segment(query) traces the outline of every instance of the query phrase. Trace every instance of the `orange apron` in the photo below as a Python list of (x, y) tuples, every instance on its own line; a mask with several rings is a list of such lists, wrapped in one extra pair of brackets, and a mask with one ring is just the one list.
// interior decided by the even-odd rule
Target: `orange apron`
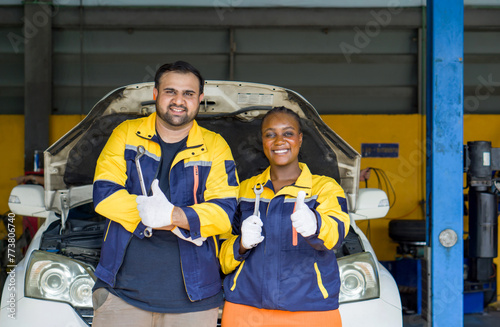
[(303, 311), (295, 312), (276, 310), (261, 309), (250, 306), (232, 303), (226, 301), (224, 307), (222, 317), (222, 327), (280, 327), (297, 326), (320, 327), (341, 327), (342, 325), (340, 314), (338, 309), (329, 311)]

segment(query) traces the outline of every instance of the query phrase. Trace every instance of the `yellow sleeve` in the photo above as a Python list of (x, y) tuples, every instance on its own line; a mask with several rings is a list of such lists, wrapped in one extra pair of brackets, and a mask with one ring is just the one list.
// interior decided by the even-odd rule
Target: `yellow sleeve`
[(121, 224), (128, 232), (134, 232), (141, 219), (137, 210), (136, 195), (129, 193), (125, 188), (125, 184), (127, 179), (126, 170), (126, 164), (124, 156), (127, 133), (127, 122), (124, 122), (115, 129), (108, 140), (98, 159), (94, 178), (93, 191), (94, 204), (96, 212), (107, 218)]
[[(220, 252), (219, 259), (222, 271), (226, 275), (230, 273), (236, 269), (242, 262), (241, 260), (237, 260), (234, 255), (235, 243), (237, 240), (239, 243), (239, 239), (238, 235), (232, 235), (230, 238), (223, 242)], [(242, 259), (244, 257), (237, 253), (238, 258)], [(237, 245), (238, 250), (240, 245)]]
[(347, 203), (343, 189), (333, 180), (329, 179), (325, 181), (326, 177), (322, 177), (325, 179), (320, 183), (317, 193), (319, 205), (315, 209), (320, 216), (320, 228), (317, 238), (322, 241), (325, 247), (330, 250), (340, 245), (347, 234), (349, 230), (350, 220), (347, 210)]
[[(205, 202), (189, 206), (195, 213), (195, 214), (189, 210), (184, 210), (189, 222), (191, 231), (195, 230), (199, 228), (201, 236), (206, 237), (223, 234), (231, 230), (231, 224), (237, 205), (237, 197), (239, 189), (239, 184), (234, 161), (231, 151), (225, 140), (220, 135), (216, 135), (213, 145), (212, 164), (211, 170), (206, 182), (206, 188), (204, 192), (204, 196)], [(228, 168), (230, 172), (228, 177)]]

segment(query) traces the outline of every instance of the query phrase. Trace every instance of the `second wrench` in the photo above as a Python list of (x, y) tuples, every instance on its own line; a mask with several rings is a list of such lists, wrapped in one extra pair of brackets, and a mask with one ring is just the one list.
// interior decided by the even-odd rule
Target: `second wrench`
[[(260, 217), (259, 208), (260, 200), (260, 196), (263, 192), (264, 189), (262, 184), (258, 183), (259, 184), (255, 185), (253, 189), (256, 197), (255, 200), (255, 204), (254, 211), (253, 215)], [(258, 187), (260, 188), (257, 188)]]

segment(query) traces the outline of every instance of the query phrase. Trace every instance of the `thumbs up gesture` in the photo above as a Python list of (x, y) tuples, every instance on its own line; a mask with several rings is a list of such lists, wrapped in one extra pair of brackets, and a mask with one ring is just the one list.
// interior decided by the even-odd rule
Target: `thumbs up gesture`
[(317, 226), (317, 222), (316, 215), (309, 208), (304, 202), (306, 194), (304, 191), (299, 191), (297, 196), (296, 203), (295, 212), (291, 216), (292, 225), (296, 230), (299, 233), (304, 237), (310, 236), (316, 233)]

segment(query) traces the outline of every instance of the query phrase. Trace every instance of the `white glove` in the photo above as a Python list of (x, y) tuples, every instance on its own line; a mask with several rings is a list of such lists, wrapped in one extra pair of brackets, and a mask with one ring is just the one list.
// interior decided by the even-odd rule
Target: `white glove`
[(317, 223), (316, 216), (304, 202), (306, 194), (304, 191), (299, 191), (297, 196), (296, 203), (295, 212), (291, 216), (292, 224), (298, 233), (300, 233), (303, 237), (307, 237), (312, 235), (316, 233), (317, 227)]
[(175, 228), (171, 230), (171, 232), (181, 239), (192, 243), (198, 246), (201, 246), (206, 239), (205, 237), (201, 237), (194, 240), (190, 237), (188, 237), (186, 238), (179, 229), (180, 228), (176, 227)]
[(256, 246), (264, 240), (264, 236), (262, 236), (262, 229), (263, 223), (259, 217), (254, 215), (251, 215), (243, 221), (241, 228), (241, 246), (246, 249), (250, 249)]
[(167, 226), (172, 224), (172, 214), (174, 207), (166, 197), (159, 187), (159, 182), (156, 178), (153, 182), (151, 187), (153, 196), (137, 196), (136, 201), (138, 205), (137, 206), (138, 211), (144, 225), (149, 227), (156, 228)]

